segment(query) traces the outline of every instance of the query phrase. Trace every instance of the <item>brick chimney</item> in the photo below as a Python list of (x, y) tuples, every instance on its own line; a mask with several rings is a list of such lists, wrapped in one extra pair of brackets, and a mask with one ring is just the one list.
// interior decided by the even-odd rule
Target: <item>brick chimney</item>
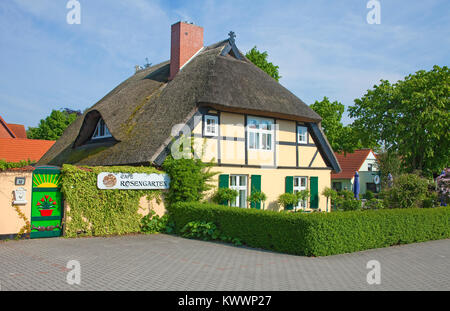
[(183, 65), (191, 59), (203, 46), (203, 27), (198, 26), (184, 22), (179, 22), (171, 25), (171, 48), (170, 71), (170, 75), (169, 80), (173, 79)]

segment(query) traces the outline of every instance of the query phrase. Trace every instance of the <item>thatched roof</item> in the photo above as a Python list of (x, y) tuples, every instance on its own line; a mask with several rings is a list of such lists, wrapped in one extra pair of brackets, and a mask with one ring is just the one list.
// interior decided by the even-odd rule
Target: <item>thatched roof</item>
[[(176, 124), (185, 123), (200, 106), (214, 107), (221, 110), (243, 112), (314, 123), (319, 123), (322, 119), (302, 101), (240, 54), (239, 60), (229, 55), (222, 56), (221, 53), (229, 43), (226, 39), (206, 48), (181, 70), (172, 81), (168, 82), (170, 62), (165, 62), (138, 72), (118, 86), (71, 124), (51, 149), (44, 155), (39, 164), (61, 165), (65, 163), (84, 165), (116, 165), (152, 163), (163, 146), (171, 136), (171, 129)], [(88, 142), (100, 117), (103, 118), (114, 138), (95, 143)]]

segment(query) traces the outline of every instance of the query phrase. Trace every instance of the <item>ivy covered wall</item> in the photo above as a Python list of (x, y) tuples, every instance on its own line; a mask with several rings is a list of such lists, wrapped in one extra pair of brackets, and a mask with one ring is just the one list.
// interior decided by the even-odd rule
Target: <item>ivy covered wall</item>
[(141, 198), (145, 197), (150, 201), (154, 199), (158, 201), (162, 200), (162, 190), (101, 190), (97, 188), (97, 175), (102, 172), (121, 173), (157, 173), (162, 174), (163, 172), (151, 167), (128, 167), (124, 166), (116, 167), (80, 167), (69, 165), (64, 165), (62, 169), (61, 190), (64, 196), (65, 203), (68, 207), (65, 211), (65, 237), (88, 236), (98, 236), (133, 233), (140, 231), (140, 221), (143, 215), (138, 212), (140, 208), (139, 203)]

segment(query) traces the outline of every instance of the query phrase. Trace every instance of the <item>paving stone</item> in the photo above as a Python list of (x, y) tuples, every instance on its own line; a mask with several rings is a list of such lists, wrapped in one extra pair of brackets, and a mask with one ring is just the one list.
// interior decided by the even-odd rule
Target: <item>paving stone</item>
[[(10, 290), (62, 290), (66, 291), (89, 290), (227, 290), (236, 291), (285, 290), (289, 291), (306, 290), (450, 290), (450, 240), (433, 241), (333, 256), (314, 258), (295, 256), (218, 243), (184, 239), (179, 237), (160, 234), (158, 235), (137, 235), (103, 238), (89, 238), (69, 239), (59, 238), (0, 242), (0, 289), (5, 291)], [(368, 260), (378, 260), (381, 265), (381, 285), (369, 285), (365, 279), (369, 271), (366, 267)], [(81, 285), (69, 285), (66, 281), (68, 270), (66, 266), (69, 260), (79, 260), (81, 267)]]

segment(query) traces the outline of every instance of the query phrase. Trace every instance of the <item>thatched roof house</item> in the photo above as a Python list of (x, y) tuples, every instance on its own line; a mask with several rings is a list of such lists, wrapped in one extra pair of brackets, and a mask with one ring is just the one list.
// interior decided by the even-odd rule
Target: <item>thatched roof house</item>
[[(297, 121), (306, 124), (311, 135), (328, 167), (335, 171), (340, 171), (339, 165), (320, 127), (321, 117), (311, 109), (306, 104), (252, 63), (239, 51), (235, 44), (233, 34), (229, 39), (204, 47), (201, 39), (202, 48), (195, 52), (186, 52), (180, 38), (189, 33), (182, 27), (188, 27), (195, 34), (197, 26), (181, 23), (172, 26), (172, 51), (171, 60), (159, 64), (139, 71), (114, 89), (71, 124), (51, 149), (44, 155), (39, 164), (61, 165), (65, 163), (84, 165), (126, 165), (149, 164), (160, 166), (165, 157), (172, 137), (171, 131), (174, 125), (182, 123), (191, 124), (194, 116), (201, 114), (204, 109), (211, 109)], [(99, 139), (92, 139), (98, 129), (99, 119), (103, 119), (107, 130), (111, 134)], [(174, 27), (178, 34), (174, 34)]]

